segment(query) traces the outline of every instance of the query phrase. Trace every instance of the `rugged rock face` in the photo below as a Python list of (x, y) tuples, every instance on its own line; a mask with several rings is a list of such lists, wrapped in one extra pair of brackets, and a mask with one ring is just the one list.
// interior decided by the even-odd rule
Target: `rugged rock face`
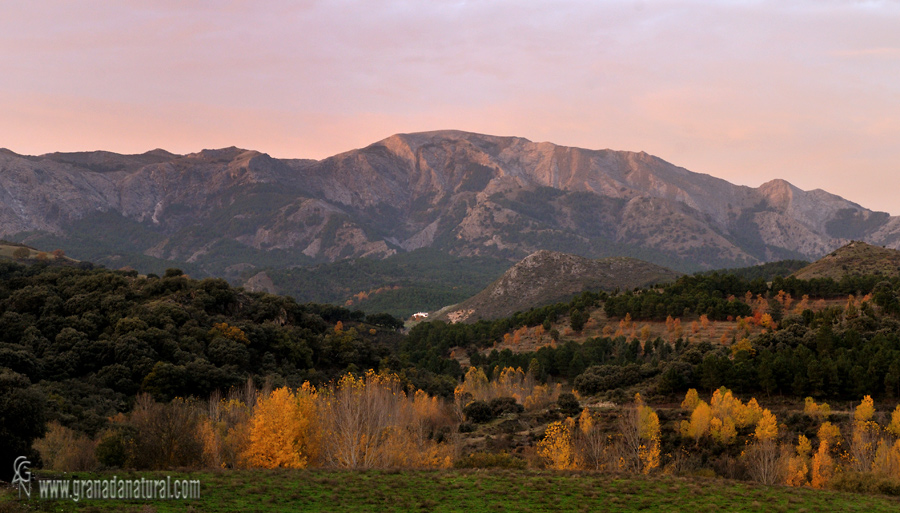
[(270, 277), (264, 272), (259, 272), (246, 281), (243, 287), (252, 292), (265, 292), (273, 294), (277, 294), (278, 290)]
[(853, 239), (900, 249), (900, 221), (819, 190), (803, 191), (778, 179), (756, 189), (735, 185), (708, 175), (693, 173), (645, 153), (569, 148), (512, 137), (499, 137), (451, 131), (395, 135), (369, 146), (321, 160), (277, 160), (259, 152), (230, 148), (177, 156), (158, 149), (141, 155), (120, 155), (104, 152), (22, 156), (0, 149), (0, 237), (26, 239), (55, 233), (71, 243), (68, 252), (91, 246), (96, 238), (131, 232), (128, 241), (107, 240), (108, 245), (127, 244), (127, 252), (177, 262), (194, 263), (211, 273), (243, 263), (283, 266), (364, 256), (381, 257), (428, 246), (462, 256), (485, 255), (515, 260), (543, 248), (594, 257), (630, 255), (684, 270), (746, 265), (783, 258), (815, 259)]
[(442, 309), (433, 318), (455, 322), (472, 322), (482, 319), (504, 318), (516, 312), (566, 300), (585, 290), (600, 290), (629, 289), (674, 281), (679, 276), (677, 272), (633, 258), (617, 257), (595, 260), (557, 252), (543, 250), (530, 255), (512, 267), (502, 276), (477, 295), (459, 304)]

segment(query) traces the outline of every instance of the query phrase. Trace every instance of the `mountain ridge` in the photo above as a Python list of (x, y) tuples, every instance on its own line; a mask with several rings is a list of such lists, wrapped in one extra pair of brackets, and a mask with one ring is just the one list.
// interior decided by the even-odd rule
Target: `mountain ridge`
[(104, 152), (54, 153), (33, 157), (0, 150), (0, 236), (60, 248), (78, 257), (116, 265), (190, 265), (196, 273), (222, 275), (240, 283), (263, 270), (365, 257), (380, 258), (430, 247), (460, 257), (488, 257), (514, 262), (543, 248), (588, 257), (631, 256), (685, 272), (796, 258), (814, 260), (854, 239), (900, 249), (900, 218), (873, 211), (820, 189), (806, 192), (778, 178), (756, 188), (736, 185), (711, 175), (695, 173), (647, 153), (565, 147), (521, 138), (447, 130), (394, 135), (369, 145), (322, 159), (276, 159), (260, 151), (231, 147), (178, 155), (157, 149), (133, 156)]

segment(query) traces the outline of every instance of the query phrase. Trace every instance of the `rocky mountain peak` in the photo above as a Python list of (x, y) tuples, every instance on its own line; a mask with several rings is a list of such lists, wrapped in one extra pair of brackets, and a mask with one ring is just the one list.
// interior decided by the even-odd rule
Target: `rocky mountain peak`
[(771, 205), (780, 208), (789, 208), (793, 200), (795, 193), (801, 193), (802, 191), (783, 179), (775, 179), (761, 185), (758, 189), (760, 193), (767, 201)]

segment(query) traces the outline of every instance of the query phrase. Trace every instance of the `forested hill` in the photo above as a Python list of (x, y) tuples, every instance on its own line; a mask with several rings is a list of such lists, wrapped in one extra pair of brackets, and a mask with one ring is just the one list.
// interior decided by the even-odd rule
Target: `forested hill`
[(160, 400), (191, 396), (205, 397), (215, 390), (225, 391), (252, 378), (257, 383), (299, 385), (305, 381), (323, 382), (349, 370), (382, 368), (382, 362), (401, 337), (396, 330), (403, 325), (388, 315), (368, 316), (330, 305), (298, 304), (293, 298), (243, 291), (219, 279), (194, 280), (171, 268), (164, 276), (140, 276), (136, 273), (45, 264), (24, 265), (0, 260), (0, 367), (4, 375), (4, 387), (29, 389), (47, 401), (49, 416), (91, 433), (103, 426), (107, 417), (130, 407), (131, 398), (141, 390)]

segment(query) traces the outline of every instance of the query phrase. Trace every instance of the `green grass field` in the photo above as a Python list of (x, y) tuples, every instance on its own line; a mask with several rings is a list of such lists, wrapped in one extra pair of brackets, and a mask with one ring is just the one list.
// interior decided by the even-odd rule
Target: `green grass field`
[[(517, 512), (602, 511), (733, 512), (769, 511), (776, 512), (820, 512), (825, 511), (894, 512), (900, 510), (900, 500), (889, 497), (781, 487), (767, 487), (719, 479), (664, 477), (623, 477), (581, 472), (500, 471), (343, 471), (312, 470), (308, 471), (226, 471), (170, 474), (175, 477), (201, 480), (201, 500), (144, 502), (111, 500), (54, 501), (40, 500), (20, 501), (14, 490), (7, 488), (0, 499), (0, 513), (35, 511), (85, 511), (89, 512), (128, 511), (143, 513), (170, 511), (310, 512), (482, 512), (513, 511)], [(165, 473), (118, 473), (117, 478), (164, 477)], [(78, 474), (80, 478), (111, 478), (113, 472), (97, 474)]]

